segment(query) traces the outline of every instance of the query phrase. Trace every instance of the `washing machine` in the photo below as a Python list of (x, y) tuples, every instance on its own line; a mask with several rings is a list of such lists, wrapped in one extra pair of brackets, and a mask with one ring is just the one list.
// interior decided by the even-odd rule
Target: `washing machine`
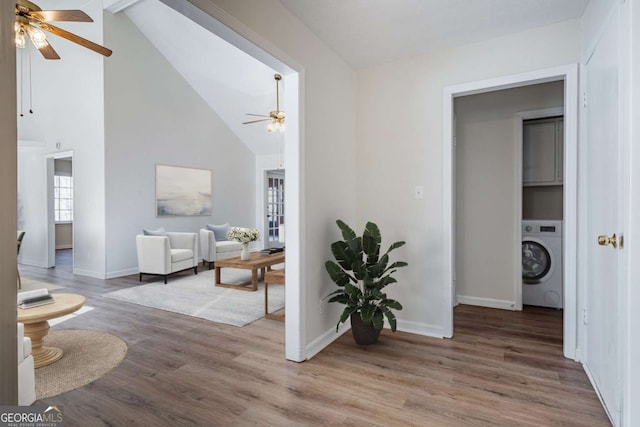
[(562, 221), (552, 220), (522, 220), (522, 271), (523, 285), (522, 304), (555, 308), (559, 309), (563, 308), (563, 273), (562, 250)]

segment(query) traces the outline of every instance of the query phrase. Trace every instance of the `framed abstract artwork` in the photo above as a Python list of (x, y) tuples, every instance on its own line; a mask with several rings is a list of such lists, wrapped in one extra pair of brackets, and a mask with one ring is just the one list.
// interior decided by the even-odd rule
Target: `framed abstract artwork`
[(212, 214), (212, 185), (211, 170), (164, 165), (156, 164), (156, 213), (157, 217), (166, 216), (207, 216)]

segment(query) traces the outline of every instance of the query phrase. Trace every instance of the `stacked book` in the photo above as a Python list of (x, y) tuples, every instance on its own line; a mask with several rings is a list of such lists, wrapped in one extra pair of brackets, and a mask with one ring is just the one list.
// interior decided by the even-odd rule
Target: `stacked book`
[(53, 303), (55, 302), (54, 298), (50, 295), (47, 289), (39, 289), (37, 290), (22, 292), (17, 295), (17, 303), (19, 308), (25, 309)]
[(264, 254), (269, 255), (279, 253), (284, 251), (284, 247), (280, 248), (266, 248), (260, 251), (261, 254)]

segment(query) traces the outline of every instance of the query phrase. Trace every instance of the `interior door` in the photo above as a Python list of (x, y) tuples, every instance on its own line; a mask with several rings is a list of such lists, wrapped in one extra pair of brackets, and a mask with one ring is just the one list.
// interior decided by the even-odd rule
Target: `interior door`
[(586, 345), (585, 364), (600, 395), (614, 425), (619, 425), (621, 401), (621, 366), (619, 302), (620, 291), (624, 275), (619, 274), (619, 264), (621, 256), (619, 241), (616, 249), (612, 244), (603, 245), (607, 240), (598, 241), (598, 235), (610, 236), (614, 233), (620, 238), (621, 228), (619, 207), (621, 199), (620, 153), (621, 145), (619, 125), (619, 67), (619, 17), (617, 12), (609, 20), (594, 53), (586, 64), (587, 97), (586, 126), (586, 193), (587, 202), (585, 243), (587, 247), (586, 302)]
[(265, 247), (269, 248), (276, 247), (280, 247), (284, 246), (285, 239), (284, 232), (285, 218), (284, 214), (285, 210), (285, 174), (281, 169), (276, 171), (267, 171), (266, 176), (266, 202), (265, 206), (266, 226)]

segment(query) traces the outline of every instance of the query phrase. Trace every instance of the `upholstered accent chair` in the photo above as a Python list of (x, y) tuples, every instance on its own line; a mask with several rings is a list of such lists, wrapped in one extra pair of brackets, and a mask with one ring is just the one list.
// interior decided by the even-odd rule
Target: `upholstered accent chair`
[(136, 235), (136, 242), (139, 272), (141, 282), (143, 274), (162, 275), (166, 285), (168, 275), (177, 272), (189, 269), (193, 269), (195, 274), (197, 274), (198, 256), (198, 237), (197, 233), (180, 232), (166, 232), (162, 231), (163, 235)]
[(228, 240), (226, 233), (230, 228), (229, 224), (224, 224), (219, 226), (213, 225), (208, 225), (204, 228), (200, 229), (199, 233), (200, 241), (200, 249), (203, 259), (203, 265), (208, 262), (210, 270), (216, 260), (236, 257), (239, 256), (242, 250), (242, 244), (236, 241)]
[(18, 322), (17, 326), (18, 380), (18, 405), (23, 406), (31, 405), (36, 399), (35, 388), (35, 374), (34, 359), (32, 355), (31, 339), (24, 336), (24, 325)]

